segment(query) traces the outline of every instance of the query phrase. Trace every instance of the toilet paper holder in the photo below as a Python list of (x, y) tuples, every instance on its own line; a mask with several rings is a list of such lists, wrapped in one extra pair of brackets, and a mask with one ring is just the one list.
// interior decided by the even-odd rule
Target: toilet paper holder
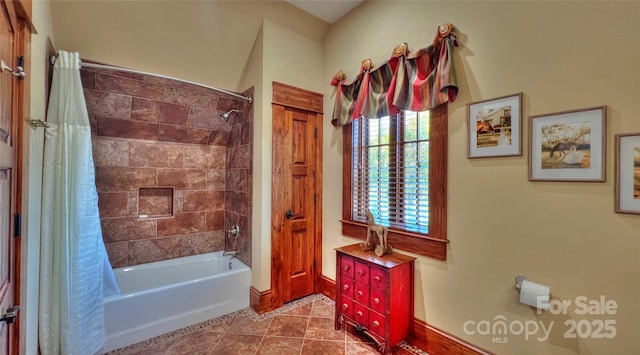
[(515, 277), (515, 289), (519, 292), (520, 292), (523, 281), (528, 280), (527, 276), (522, 274), (517, 274)]
[[(540, 310), (549, 310), (549, 303), (552, 298), (552, 295), (550, 291), (550, 287), (545, 285), (535, 283), (531, 281), (523, 274), (517, 274), (515, 278), (515, 288), (520, 294), (520, 302), (537, 308)], [(527, 289), (524, 294), (522, 291), (523, 285), (526, 280), (528, 282)], [(531, 284), (538, 288), (542, 287), (542, 290), (539, 289), (532, 294)], [(546, 288), (546, 292), (544, 291)]]

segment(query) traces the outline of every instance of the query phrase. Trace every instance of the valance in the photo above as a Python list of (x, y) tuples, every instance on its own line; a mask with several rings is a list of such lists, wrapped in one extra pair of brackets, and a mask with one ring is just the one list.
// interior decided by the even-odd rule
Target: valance
[(431, 46), (410, 53), (406, 43), (396, 46), (390, 59), (375, 70), (370, 59), (363, 60), (359, 75), (351, 84), (345, 83), (347, 77), (342, 71), (338, 71), (331, 83), (337, 90), (332, 122), (335, 126), (348, 124), (361, 117), (380, 117), (397, 114), (400, 110), (423, 111), (436, 107), (449, 101), (454, 102), (458, 91), (457, 80), (453, 63), (453, 47), (457, 45), (452, 23), (440, 25)]

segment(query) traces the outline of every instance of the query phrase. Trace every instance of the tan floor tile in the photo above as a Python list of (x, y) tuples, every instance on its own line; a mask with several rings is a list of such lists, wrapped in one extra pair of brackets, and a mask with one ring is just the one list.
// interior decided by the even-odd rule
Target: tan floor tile
[(345, 341), (335, 341), (319, 340), (305, 339), (302, 350), (300, 354), (303, 355), (318, 355), (322, 354), (333, 355), (345, 355)]
[(163, 355), (170, 345), (171, 342), (167, 342), (165, 343), (161, 343), (148, 346), (143, 349), (137, 349), (125, 350), (120, 353), (122, 355)]
[(350, 342), (346, 342), (346, 354), (351, 355), (360, 355), (379, 354), (375, 345), (370, 343)]
[(274, 337), (269, 336), (265, 336), (262, 341), (255, 355), (295, 355), (299, 354), (302, 348), (303, 342), (302, 338)]
[(310, 339), (335, 340), (345, 340), (345, 334), (343, 329), (335, 330), (334, 326), (334, 322), (332, 318), (328, 318), (310, 317), (309, 324), (307, 330), (305, 334), (305, 338)]
[(227, 320), (215, 324), (207, 325), (202, 328), (204, 330), (220, 333), (226, 333), (231, 327), (234, 321), (235, 320)]
[(273, 336), (296, 337), (304, 337), (308, 322), (309, 317), (297, 316), (277, 316), (273, 318), (270, 326), (265, 335)]
[(212, 355), (243, 355), (252, 354), (257, 350), (263, 336), (256, 335), (236, 334), (225, 334), (222, 338), (209, 354)]
[(272, 318), (265, 319), (257, 322), (248, 317), (241, 317), (234, 320), (231, 324), (226, 333), (243, 334), (260, 335), (264, 335), (272, 321)]
[(314, 304), (310, 303), (305, 305), (304, 305), (293, 309), (286, 312), (282, 313), (282, 315), (290, 315), (307, 316), (311, 313), (312, 305)]
[(223, 336), (225, 333), (221, 333), (209, 331), (196, 331), (181, 337), (172, 343), (168, 349), (163, 353), (166, 355), (178, 355), (182, 354), (199, 355), (205, 355), (209, 354)]
[(316, 300), (313, 302), (313, 306), (310, 315), (316, 317), (329, 317), (333, 318), (335, 315), (335, 307), (321, 300)]

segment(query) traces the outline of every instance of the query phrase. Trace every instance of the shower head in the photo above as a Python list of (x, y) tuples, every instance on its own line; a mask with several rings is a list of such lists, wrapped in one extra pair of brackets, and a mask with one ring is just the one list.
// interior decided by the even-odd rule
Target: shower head
[(228, 111), (221, 114), (220, 116), (225, 122), (229, 122), (229, 120), (231, 116), (232, 113), (237, 113), (240, 111), (237, 109), (232, 109)]

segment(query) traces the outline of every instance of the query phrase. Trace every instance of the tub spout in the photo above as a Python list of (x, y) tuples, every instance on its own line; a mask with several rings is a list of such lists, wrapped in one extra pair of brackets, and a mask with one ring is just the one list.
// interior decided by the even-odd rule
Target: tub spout
[(234, 257), (237, 256), (238, 250), (226, 250), (223, 252), (223, 256), (230, 256)]

